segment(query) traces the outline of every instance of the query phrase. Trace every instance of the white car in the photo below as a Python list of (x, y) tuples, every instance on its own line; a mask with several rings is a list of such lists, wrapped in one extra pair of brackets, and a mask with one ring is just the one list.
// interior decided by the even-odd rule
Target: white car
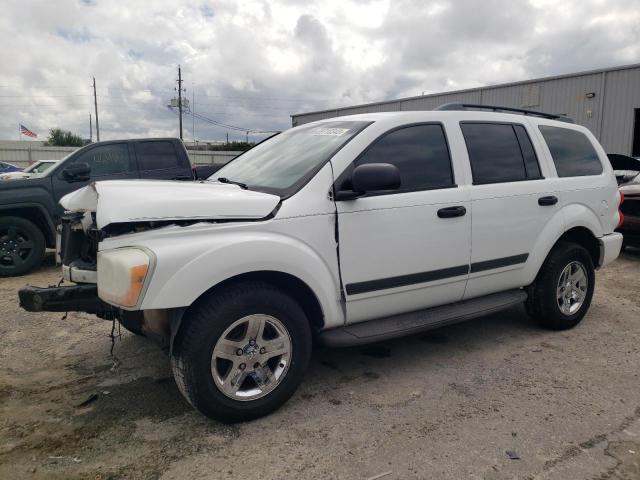
[(58, 160), (41, 160), (37, 161), (21, 171), (17, 171), (5, 173), (0, 175), (0, 180), (8, 180), (28, 178), (43, 173), (48, 169), (58, 162)]
[(604, 151), (590, 131), (561, 117), (528, 111), (475, 111), (473, 106), (449, 105), (440, 110), (365, 114), (329, 119), (292, 128), (264, 142), (230, 162), (206, 182), (104, 181), (67, 195), (61, 202), (68, 211), (60, 236), (64, 276), (78, 285), (39, 289), (28, 286), (20, 292), (22, 306), (29, 310), (85, 310), (110, 319), (116, 318), (133, 331), (162, 340), (167, 347), (178, 386), (190, 403), (205, 415), (227, 422), (256, 418), (277, 409), (295, 392), (309, 363), (313, 339), (331, 346), (356, 345), (406, 335), (502, 310), (523, 303), (542, 326), (560, 331), (576, 326), (588, 311), (595, 285), (594, 270), (613, 261), (621, 251), (622, 235), (613, 232), (621, 221), (617, 183)]

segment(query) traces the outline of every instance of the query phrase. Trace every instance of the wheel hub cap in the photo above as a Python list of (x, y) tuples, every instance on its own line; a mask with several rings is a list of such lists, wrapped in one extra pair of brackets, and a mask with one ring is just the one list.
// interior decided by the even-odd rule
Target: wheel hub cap
[(217, 387), (224, 395), (235, 400), (245, 401), (254, 400), (268, 394), (278, 386), (287, 373), (291, 358), (292, 344), (288, 331), (281, 321), (269, 315), (257, 314), (241, 318), (228, 327), (215, 344), (211, 360), (211, 373)]
[(584, 265), (578, 261), (573, 261), (566, 266), (563, 270), (558, 281), (557, 292), (557, 302), (561, 312), (566, 315), (573, 315), (581, 308), (585, 301), (588, 288), (588, 279)]

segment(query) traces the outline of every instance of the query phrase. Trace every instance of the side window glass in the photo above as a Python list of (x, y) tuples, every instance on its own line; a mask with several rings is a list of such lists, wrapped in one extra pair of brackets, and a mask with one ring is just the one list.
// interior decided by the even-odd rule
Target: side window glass
[(582, 133), (575, 130), (559, 127), (540, 125), (539, 128), (548, 146), (555, 165), (558, 176), (563, 177), (595, 175), (602, 173), (603, 168), (597, 153), (589, 139)]
[(521, 150), (523, 156), (527, 177), (529, 179), (540, 179), (542, 177), (537, 157), (533, 146), (524, 126), (520, 125), (513, 125)]
[(387, 163), (395, 165), (400, 170), (401, 182), (400, 191), (410, 191), (449, 187), (454, 184), (450, 157), (447, 143), (442, 125), (430, 124), (405, 127), (389, 133), (379, 139), (360, 157), (353, 163), (357, 166), (370, 163)]
[(472, 123), (462, 123), (461, 127), (469, 155), (473, 177), (473, 184), (487, 184), (527, 180), (523, 154), (512, 124)]
[(150, 141), (146, 142), (137, 143), (135, 147), (137, 160), (141, 171), (168, 169), (178, 166), (178, 157), (172, 143), (165, 141)]
[(132, 170), (127, 144), (111, 144), (103, 145), (93, 148), (82, 154), (74, 160), (74, 163), (87, 163), (91, 169), (91, 177), (95, 177), (125, 173)]

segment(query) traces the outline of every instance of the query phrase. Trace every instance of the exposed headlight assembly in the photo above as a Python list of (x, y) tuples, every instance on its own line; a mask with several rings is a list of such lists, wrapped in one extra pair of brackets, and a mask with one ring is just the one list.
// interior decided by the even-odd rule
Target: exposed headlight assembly
[(128, 309), (135, 309), (141, 301), (156, 259), (150, 251), (136, 247), (127, 247), (99, 252), (97, 257), (98, 297), (107, 302)]

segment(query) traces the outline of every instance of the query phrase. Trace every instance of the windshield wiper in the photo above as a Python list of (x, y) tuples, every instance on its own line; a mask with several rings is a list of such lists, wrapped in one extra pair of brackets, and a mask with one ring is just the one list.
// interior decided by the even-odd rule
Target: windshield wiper
[(217, 181), (221, 183), (232, 184), (237, 185), (241, 188), (244, 189), (248, 189), (248, 186), (244, 183), (231, 180), (225, 177), (220, 177), (216, 179), (218, 180)]

